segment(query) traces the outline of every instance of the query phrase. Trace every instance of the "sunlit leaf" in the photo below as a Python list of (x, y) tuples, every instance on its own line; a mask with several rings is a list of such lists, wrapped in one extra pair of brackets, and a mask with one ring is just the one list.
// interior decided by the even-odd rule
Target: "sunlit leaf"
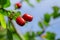
[(1, 25), (5, 30), (6, 28), (6, 23), (3, 15), (0, 13), (0, 19)]

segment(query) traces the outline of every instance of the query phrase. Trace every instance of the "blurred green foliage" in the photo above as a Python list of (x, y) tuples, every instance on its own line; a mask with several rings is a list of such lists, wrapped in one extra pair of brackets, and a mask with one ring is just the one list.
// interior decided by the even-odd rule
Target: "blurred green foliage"
[[(10, 4), (10, 0), (0, 0), (0, 40), (22, 40), (20, 36), (17, 34), (16, 30), (13, 26), (11, 22), (12, 21), (7, 21), (10, 23), (6, 24), (6, 20), (5, 22), (4, 16), (7, 16), (15, 20), (17, 16), (21, 16), (21, 12), (19, 11), (16, 12), (12, 11), (3, 9), (9, 7), (11, 3)], [(37, 36), (39, 36), (43, 35), (44, 32), (45, 34), (45, 27), (46, 29), (48, 25), (49, 26), (50, 21), (53, 16), (54, 19), (60, 17), (60, 14), (59, 9), (60, 11), (59, 7), (55, 6), (51, 8), (53, 8), (53, 13), (52, 14), (46, 13), (44, 14), (44, 18), (41, 22), (39, 21), (38, 23), (39, 27), (43, 30), (41, 31), (37, 31), (36, 33), (34, 32), (26, 32), (24, 35), (25, 40), (35, 40), (36, 35)], [(56, 34), (51, 32), (47, 32), (46, 35), (45, 39), (46, 38), (48, 40), (55, 40)], [(26, 3), (31, 6), (34, 7), (34, 6), (31, 2), (30, 4), (30, 0), (25, 0)], [(41, 0), (35, 0), (39, 3)], [(59, 40), (60, 40), (60, 39), (56, 39)], [(2, 9), (1, 10), (1, 8), (2, 8)], [(1, 29), (1, 27), (2, 27), (2, 28)], [(3, 29), (4, 29), (4, 30), (3, 31)]]

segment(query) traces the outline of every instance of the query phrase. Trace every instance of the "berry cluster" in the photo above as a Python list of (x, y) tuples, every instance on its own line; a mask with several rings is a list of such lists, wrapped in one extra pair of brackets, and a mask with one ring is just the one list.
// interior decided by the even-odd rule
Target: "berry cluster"
[[(33, 18), (33, 16), (26, 13), (21, 17), (19, 15), (16, 19), (17, 24), (21, 25), (19, 26), (24, 26), (26, 22), (31, 22)], [(20, 9), (22, 6), (22, 4), (20, 3), (16, 3), (15, 6), (15, 8)]]
[(19, 26), (24, 26), (26, 22), (31, 22), (33, 18), (34, 17), (26, 13), (21, 17), (19, 15), (16, 19), (17, 24), (21, 25)]

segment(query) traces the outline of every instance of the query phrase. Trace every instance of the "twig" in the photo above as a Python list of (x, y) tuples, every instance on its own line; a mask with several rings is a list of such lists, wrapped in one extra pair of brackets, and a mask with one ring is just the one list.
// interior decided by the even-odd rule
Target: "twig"
[(9, 16), (8, 18), (12, 25), (15, 30), (16, 34), (20, 37), (20, 40), (25, 40), (22, 35), (22, 34), (17, 32), (17, 30), (14, 25), (11, 19), (10, 18)]

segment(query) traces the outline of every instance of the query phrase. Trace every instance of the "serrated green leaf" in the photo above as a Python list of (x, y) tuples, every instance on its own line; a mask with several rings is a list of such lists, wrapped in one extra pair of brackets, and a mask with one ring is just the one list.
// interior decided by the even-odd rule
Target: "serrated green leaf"
[(0, 19), (1, 25), (5, 30), (6, 28), (6, 23), (3, 15), (0, 13)]
[(35, 0), (39, 3), (41, 0)]
[(39, 27), (43, 29), (44, 28), (42, 22), (38, 22)]

